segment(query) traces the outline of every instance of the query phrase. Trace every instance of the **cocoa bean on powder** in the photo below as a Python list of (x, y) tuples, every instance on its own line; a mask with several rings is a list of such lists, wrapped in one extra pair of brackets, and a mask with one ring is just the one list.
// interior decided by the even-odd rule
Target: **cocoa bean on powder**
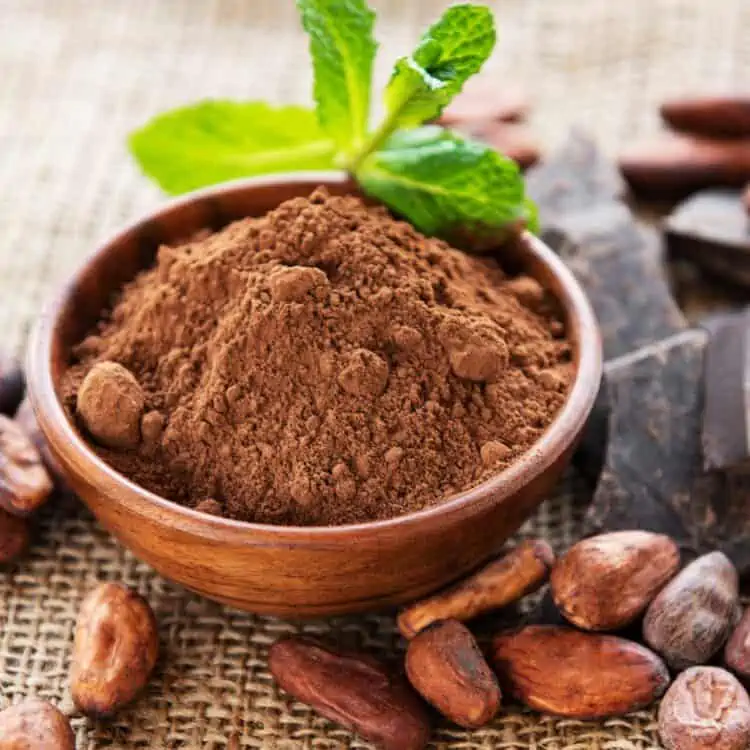
[(280, 686), (293, 697), (311, 706), (323, 716), (353, 730), (363, 738), (386, 750), (422, 750), (429, 740), (430, 724), (426, 708), (406, 680), (375, 659), (362, 654), (334, 650), (312, 640), (298, 637), (280, 640), (270, 648), (268, 660), (269, 670)]

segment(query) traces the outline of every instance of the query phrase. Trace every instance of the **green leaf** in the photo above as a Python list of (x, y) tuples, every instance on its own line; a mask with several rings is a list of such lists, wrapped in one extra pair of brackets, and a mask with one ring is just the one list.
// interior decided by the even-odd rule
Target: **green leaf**
[(285, 171), (327, 169), (333, 167), (336, 150), (334, 142), (320, 130), (315, 113), (308, 109), (295, 106), (274, 108), (263, 102), (206, 101), (163, 113), (133, 133), (129, 139), (130, 150), (146, 174), (152, 178), (168, 193), (176, 194), (234, 178)]
[(337, 144), (342, 152), (351, 153), (362, 143), (368, 128), (373, 63), (377, 46), (372, 33), (375, 15), (364, 0), (296, 0), (301, 14), (303, 27), (309, 35), (314, 74), (314, 93), (319, 121), (323, 129)]
[(362, 165), (356, 175), (365, 192), (382, 201), (426, 234), (440, 236), (470, 249), (486, 249), (496, 245), (533, 218), (532, 204), (525, 194), (523, 179), (516, 163), (483, 144), (465, 139), (452, 132), (436, 126), (427, 126), (422, 128), (398, 132), (387, 142), (382, 150), (371, 155)]
[(385, 92), (385, 101), (388, 112), (387, 118), (397, 127), (412, 127), (434, 119), (460, 90), (467, 79), (478, 72), (493, 50), (496, 38), (492, 13), (487, 7), (467, 4), (449, 7), (441, 18), (425, 33), (413, 54), (398, 60)]

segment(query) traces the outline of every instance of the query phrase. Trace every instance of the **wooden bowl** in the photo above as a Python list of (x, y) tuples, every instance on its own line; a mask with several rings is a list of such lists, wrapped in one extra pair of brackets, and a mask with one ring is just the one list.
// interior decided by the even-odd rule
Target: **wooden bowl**
[(254, 524), (213, 517), (188, 509), (143, 489), (108, 466), (90, 448), (62, 407), (59, 388), (74, 345), (90, 331), (117, 291), (140, 270), (152, 263), (159, 244), (186, 237), (204, 227), (218, 228), (237, 218), (263, 214), (290, 197), (306, 195), (322, 183), (336, 195), (354, 190), (343, 174), (329, 172), (292, 174), (223, 184), (173, 201), (151, 215), (125, 229), (97, 249), (42, 316), (35, 329), (29, 353), (29, 391), (38, 422), (67, 481), (111, 533), (164, 576), (208, 597), (251, 612), (287, 616), (318, 616), (372, 610), (411, 601), (460, 576), (493, 555), (553, 489), (570, 458), (594, 402), (600, 384), (601, 366), (600, 340), (594, 316), (581, 287), (554, 253), (530, 234), (502, 256), (534, 276), (561, 301), (573, 343), (577, 374), (566, 404), (539, 441), (511, 467), (482, 484), (439, 505), (389, 520), (335, 527), (289, 527)]

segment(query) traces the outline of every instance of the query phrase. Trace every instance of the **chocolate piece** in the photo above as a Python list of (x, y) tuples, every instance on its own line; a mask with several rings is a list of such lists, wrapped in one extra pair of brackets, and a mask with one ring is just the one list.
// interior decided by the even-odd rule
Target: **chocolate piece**
[(527, 173), (526, 182), (528, 193), (538, 204), (542, 226), (546, 225), (553, 216), (573, 211), (584, 211), (601, 202), (609, 202), (624, 198), (627, 193), (627, 186), (617, 168), (598, 148), (594, 140), (583, 130), (577, 128), (572, 130), (561, 148)]
[(750, 426), (748, 422), (750, 418), (750, 311), (737, 315), (730, 315), (713, 321), (708, 325), (709, 339), (706, 354), (705, 377), (705, 406), (702, 429), (702, 440), (704, 468), (708, 470), (737, 468), (750, 465)]
[(750, 286), (750, 219), (743, 207), (738, 190), (714, 189), (704, 191), (693, 196), (679, 205), (664, 222), (670, 254), (679, 257), (686, 257), (707, 271), (732, 283)]
[(750, 96), (705, 96), (704, 97), (672, 99), (664, 102), (660, 108), (661, 115), (665, 122), (675, 129), (715, 137), (736, 137), (750, 135)]
[(25, 380), (22, 368), (16, 359), (5, 353), (0, 352), (0, 414), (11, 416), (15, 413), (23, 398), (25, 389)]
[(704, 408), (702, 383), (708, 335), (705, 331), (689, 330), (608, 363), (605, 374), (606, 392), (610, 410), (608, 443), (605, 464), (587, 517), (594, 530), (640, 529), (664, 533), (672, 537), (686, 553), (695, 555), (718, 549), (725, 552), (743, 574), (750, 572), (750, 477), (703, 473), (700, 431)]
[[(684, 330), (686, 322), (672, 297), (663, 267), (661, 238), (654, 231), (637, 221), (622, 199), (625, 191), (624, 184), (618, 171), (599, 151), (591, 139), (579, 131), (574, 131), (560, 152), (529, 172), (527, 182), (530, 193), (538, 202), (545, 241), (560, 254), (586, 290), (600, 324), (605, 359), (611, 359)], [(576, 458), (578, 466), (588, 476), (596, 478), (602, 466), (607, 434), (607, 407), (605, 398), (600, 394)]]
[(719, 140), (690, 135), (673, 133), (663, 137), (652, 143), (637, 144), (622, 154), (619, 160), (620, 168), (634, 191), (647, 196), (657, 198), (669, 198), (682, 196), (703, 188), (715, 186), (743, 186), (750, 178), (750, 137), (732, 140)]

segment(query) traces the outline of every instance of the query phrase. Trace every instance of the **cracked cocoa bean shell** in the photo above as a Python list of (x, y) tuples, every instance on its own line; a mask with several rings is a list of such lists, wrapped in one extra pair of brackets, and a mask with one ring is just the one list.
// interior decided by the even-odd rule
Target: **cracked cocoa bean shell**
[(56, 708), (47, 702), (35, 699), (29, 699), (0, 711), (0, 750), (75, 750), (75, 738), (68, 719)]
[(467, 728), (478, 728), (488, 723), (498, 711), (501, 701), (501, 692), (496, 678), (486, 661), (473, 635), (464, 625), (455, 620), (447, 620), (433, 624), (419, 633), (410, 641), (406, 656), (406, 672), (411, 684), (422, 696), (445, 716), (460, 726)]
[(298, 700), (310, 706), (323, 716), (353, 730), (366, 740), (385, 750), (422, 750), (429, 740), (430, 728), (429, 718), (425, 706), (405, 679), (374, 658), (364, 654), (334, 650), (311, 639), (298, 637), (284, 639), (274, 644), (269, 651), (268, 662), (269, 670), (281, 688)]
[(723, 646), (730, 634), (736, 621), (739, 603), (739, 584), (737, 571), (728, 558), (721, 552), (714, 552), (698, 558), (688, 565), (661, 591), (648, 608), (643, 622), (643, 633), (645, 642), (661, 655), (672, 668), (679, 670), (708, 662)]
[(666, 666), (658, 656), (639, 644), (616, 636), (583, 632), (572, 628), (550, 625), (531, 625), (515, 631), (498, 635), (493, 641), (492, 660), (502, 687), (524, 704), (535, 710), (578, 719), (595, 719), (622, 715), (647, 706), (661, 696), (669, 684), (669, 675)]
[(663, 698), (658, 714), (659, 732), (662, 742), (667, 750), (745, 750), (750, 746), (750, 700), (744, 688), (732, 674), (723, 669), (702, 666), (689, 668), (678, 676)]
[(644, 531), (620, 531), (600, 535), (579, 541), (558, 561), (551, 573), (551, 589), (555, 603), (567, 620), (586, 631), (616, 630), (629, 624), (641, 614), (664, 585), (675, 575), (679, 568), (680, 557), (677, 545), (667, 536)]
[(71, 689), (74, 702), (79, 709), (88, 715), (100, 717), (111, 715), (134, 699), (146, 685), (156, 662), (159, 647), (156, 621), (151, 608), (144, 598), (126, 586), (118, 583), (103, 583), (94, 589), (83, 602), (76, 627), (71, 665)]

